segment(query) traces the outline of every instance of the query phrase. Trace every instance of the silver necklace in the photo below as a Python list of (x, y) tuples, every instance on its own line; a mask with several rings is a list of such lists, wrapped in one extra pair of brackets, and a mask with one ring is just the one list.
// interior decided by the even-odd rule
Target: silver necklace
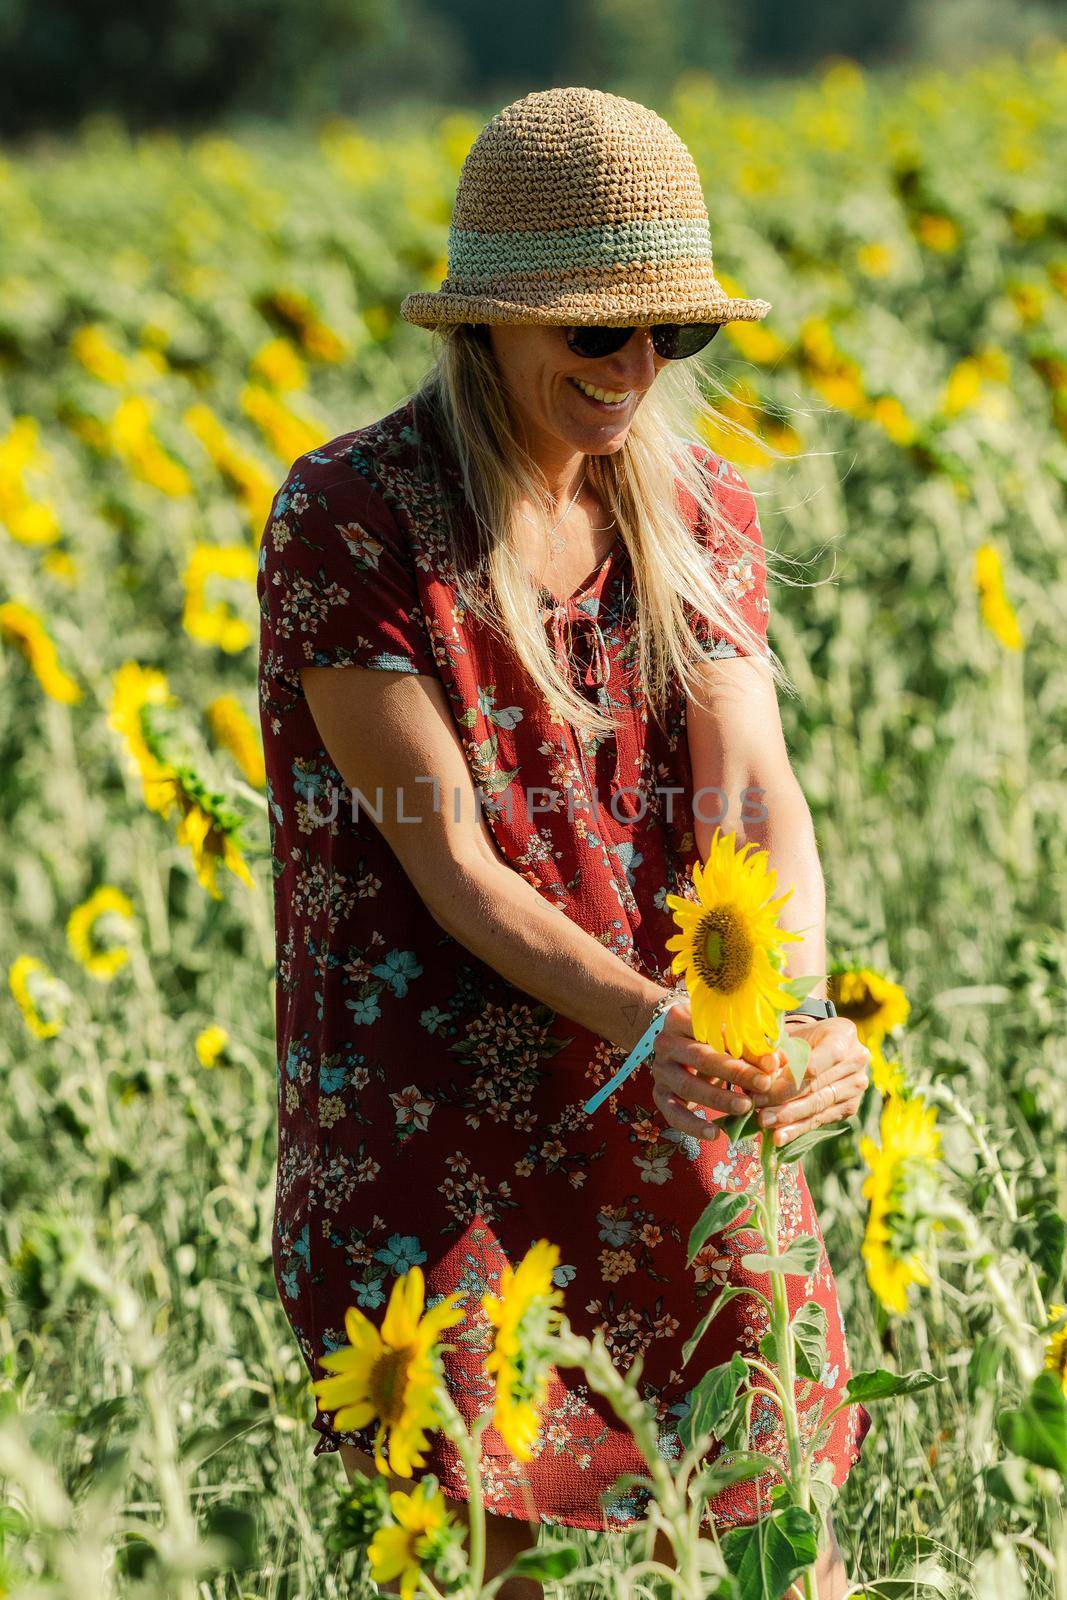
[[(564, 534), (556, 540), (552, 537), (561, 524), (573, 509), (579, 495), (584, 485), (588, 469), (584, 469), (577, 488), (570, 502), (562, 514), (548, 531), (548, 539), (550, 555), (550, 559), (559, 554), (566, 548), (568, 537)], [(536, 520), (527, 512), (522, 510), (521, 515), (532, 524)]]
[[(566, 547), (566, 533), (561, 533), (556, 540), (551, 536), (574, 509), (574, 505), (585, 486), (585, 476), (590, 469), (586, 469), (582, 474), (581, 481), (571, 497), (571, 503), (563, 513), (563, 517), (557, 518), (557, 522), (553, 522), (549, 529), (549, 560), (562, 554)], [(606, 522), (603, 528), (590, 528), (590, 533), (606, 533), (614, 522), (614, 518), (610, 522)], [(527, 523), (535, 520), (526, 509), (522, 514)]]

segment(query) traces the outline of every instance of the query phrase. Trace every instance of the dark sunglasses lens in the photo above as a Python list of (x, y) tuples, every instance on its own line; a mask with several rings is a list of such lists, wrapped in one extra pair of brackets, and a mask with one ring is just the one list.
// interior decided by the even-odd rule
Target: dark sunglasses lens
[(654, 326), (651, 331), (654, 348), (661, 357), (667, 359), (681, 359), (694, 355), (709, 344), (721, 328), (721, 323), (702, 324), (667, 324)]
[(566, 329), (567, 343), (572, 352), (582, 357), (595, 358), (609, 355), (621, 349), (633, 332), (633, 327), (576, 326)]

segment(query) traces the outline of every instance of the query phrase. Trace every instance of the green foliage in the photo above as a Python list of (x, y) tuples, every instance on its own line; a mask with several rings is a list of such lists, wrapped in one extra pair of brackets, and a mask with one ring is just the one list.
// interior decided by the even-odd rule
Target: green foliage
[(1015, 1454), (1067, 1477), (1067, 1402), (1062, 1384), (1053, 1373), (1045, 1371), (1037, 1376), (1020, 1409), (1009, 1409), (997, 1418), (998, 1431), (1008, 1446)]
[[(225, 1600), (367, 1593), (354, 1548), (371, 1512), (354, 1495), (331, 1533), (338, 1462), (311, 1456), (309, 1379), (278, 1302), (269, 1247), (275, 1165), (274, 956), (265, 808), (225, 751), (205, 792), (242, 815), (257, 891), (222, 874), (223, 900), (210, 901), (164, 821), (146, 810), (107, 721), (112, 674), (126, 659), (164, 666), (183, 715), (198, 726), (223, 692), (256, 718), (254, 646), (226, 652), (184, 632), (183, 573), (196, 544), (255, 546), (274, 490), (301, 449), (386, 412), (416, 383), (430, 356), (426, 336), (396, 319), (405, 292), (439, 283), (456, 174), (480, 120), (426, 117), (389, 130), (348, 122), (314, 135), (264, 129), (245, 137), (128, 137), (117, 124), (0, 164), (0, 442), (32, 417), (42, 455), (0, 473), (0, 581), (38, 613), (84, 697), (75, 705), (50, 699), (19, 650), (0, 641), (0, 885), (4, 969), (29, 952), (61, 976), (74, 998), (72, 1020), (54, 1039), (32, 1037), (10, 995), (0, 1038), (0, 1466), (11, 1503), (0, 1511), (0, 1589), (90, 1600), (176, 1591), (194, 1567)], [(894, 85), (842, 69), (787, 92), (686, 80), (662, 109), (691, 146), (707, 185), (719, 271), (775, 307), (764, 329), (735, 328), (717, 340), (707, 390), (763, 440), (715, 434), (756, 491), (771, 565), (771, 637), (798, 691), (780, 697), (787, 744), (816, 827), (828, 892), (829, 949), (898, 976), (914, 1002), (904, 1041), (886, 1042), (910, 1082), (951, 1089), (975, 1124), (945, 1115), (943, 1161), (987, 1242), (971, 1255), (946, 1234), (904, 1317), (880, 1308), (865, 1276), (863, 1139), (877, 1140), (881, 1095), (873, 1089), (856, 1120), (793, 1141), (780, 1159), (811, 1187), (840, 1291), (854, 1373), (847, 1395), (872, 1407), (876, 1423), (833, 1508), (838, 1537), (869, 1595), (1053, 1595), (1036, 1543), (1052, 1544), (1062, 1477), (1062, 1410), (1053, 1373), (1021, 1383), (1009, 1335), (1040, 1352), (1046, 1305), (1063, 1295), (1066, 987), (1064, 810), (1067, 419), (1067, 91), (1062, 52)], [(89, 979), (66, 944), (69, 913), (102, 883), (118, 884), (136, 903), (135, 952), (110, 985)], [(1012, 652), (988, 625), (972, 578), (977, 550), (995, 543), (1026, 647)], [(725, 1190), (692, 1224), (687, 1268), (712, 1239), (741, 1252), (750, 1200)], [(771, 1555), (736, 1537), (733, 1564), (778, 1579), (807, 1535), (779, 1505)], [(130, 400), (150, 403), (149, 437), (188, 483), (114, 443), (115, 415)], [(713, 1319), (739, 1317), (738, 1292), (709, 1277), (705, 1322), (681, 1347), (685, 1366)], [(717, 1414), (730, 1382), (692, 1364), (694, 1423)], [(1010, 1323), (989, 1292), (990, 1265), (1018, 1292), (1027, 1322)], [(200, 1067), (194, 1040), (216, 1022), (231, 1036), (219, 1066)], [(90, 328), (118, 359), (103, 377), (75, 353)], [(703, 1480), (708, 1492), (766, 1469), (756, 1452)], [(808, 1384), (817, 1381), (818, 1330), (794, 1307)], [(206, 447), (197, 406), (210, 409), (234, 450), (228, 461)], [(298, 359), (294, 388), (263, 377), (261, 355)], [(50, 509), (56, 537), (25, 537)], [(622, 1539), (575, 1538), (619, 1557)], [(250, 585), (233, 602), (253, 629)]]

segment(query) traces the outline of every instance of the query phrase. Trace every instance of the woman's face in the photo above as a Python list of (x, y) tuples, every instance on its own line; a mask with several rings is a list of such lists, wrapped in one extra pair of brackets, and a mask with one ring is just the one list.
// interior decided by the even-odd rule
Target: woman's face
[[(593, 360), (576, 355), (569, 349), (563, 327), (502, 323), (488, 326), (488, 337), (515, 414), (525, 427), (528, 447), (535, 459), (565, 459), (572, 454), (611, 454), (621, 448), (635, 411), (666, 361), (655, 353), (647, 328), (637, 328), (620, 351)], [(580, 385), (624, 398), (608, 404), (584, 392)]]

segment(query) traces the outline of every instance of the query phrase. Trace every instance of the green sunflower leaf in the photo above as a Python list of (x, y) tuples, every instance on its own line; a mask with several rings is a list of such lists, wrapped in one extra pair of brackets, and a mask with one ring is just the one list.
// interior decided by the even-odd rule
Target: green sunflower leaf
[(813, 1271), (819, 1260), (821, 1249), (820, 1241), (809, 1235), (799, 1235), (783, 1254), (774, 1256), (758, 1253), (750, 1253), (741, 1257), (741, 1265), (747, 1270), (754, 1273), (772, 1273), (808, 1275)]
[(739, 1216), (753, 1207), (751, 1198), (742, 1193), (719, 1191), (710, 1201), (691, 1230), (687, 1250), (687, 1264), (691, 1264), (695, 1257), (711, 1235), (721, 1232)]

